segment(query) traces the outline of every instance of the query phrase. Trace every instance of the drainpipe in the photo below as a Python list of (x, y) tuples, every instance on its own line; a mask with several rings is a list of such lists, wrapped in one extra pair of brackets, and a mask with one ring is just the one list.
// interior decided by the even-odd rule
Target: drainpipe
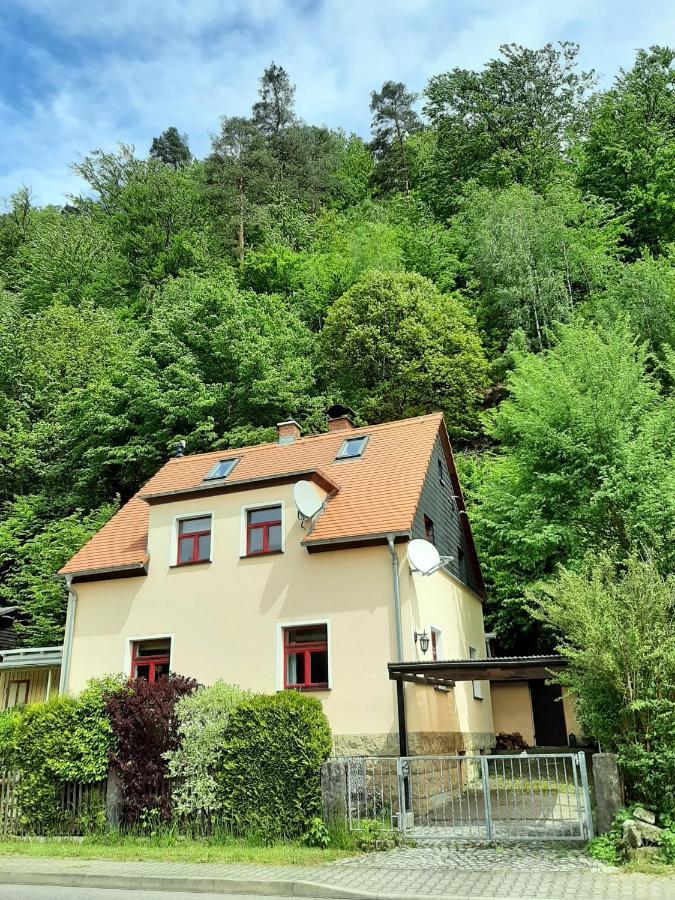
[(403, 663), (402, 625), (401, 620), (401, 607), (399, 577), (399, 562), (394, 543), (394, 536), (388, 533), (387, 539), (392, 565), (392, 572), (394, 599), (397, 661)]
[(64, 693), (67, 688), (69, 676), (70, 662), (71, 657), (75, 617), (77, 600), (77, 595), (75, 591), (72, 587), (72, 575), (66, 575), (65, 577), (68, 594), (68, 602), (64, 638), (61, 670), (59, 686), (59, 693)]

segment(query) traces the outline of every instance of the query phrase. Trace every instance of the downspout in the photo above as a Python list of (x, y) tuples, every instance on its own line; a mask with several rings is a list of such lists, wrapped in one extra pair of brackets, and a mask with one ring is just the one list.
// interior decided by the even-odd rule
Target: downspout
[(68, 602), (64, 636), (62, 662), (59, 686), (59, 693), (63, 694), (67, 689), (69, 677), (70, 663), (71, 657), (77, 599), (77, 595), (75, 591), (72, 587), (72, 575), (66, 575), (65, 577), (68, 594)]
[(399, 560), (395, 548), (394, 537), (391, 533), (386, 536), (391, 558), (394, 600), (397, 661), (403, 662), (402, 626), (401, 617), (401, 607), (399, 577)]

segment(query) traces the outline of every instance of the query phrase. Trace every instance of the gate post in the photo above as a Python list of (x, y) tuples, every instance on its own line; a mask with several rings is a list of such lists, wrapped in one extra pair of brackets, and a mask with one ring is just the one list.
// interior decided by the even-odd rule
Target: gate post
[(577, 755), (583, 793), (586, 827), (586, 836), (589, 841), (594, 837), (594, 828), (591, 802), (586, 761), (585, 753), (581, 750)]
[(401, 835), (405, 836), (408, 812), (408, 789), (409, 763), (407, 757), (398, 757), (396, 760), (397, 768), (399, 809), (398, 824)]
[(494, 824), (492, 814), (492, 809), (489, 782), (488, 757), (481, 755), (480, 760), (481, 774), (483, 791), (486, 828), (488, 841), (492, 842), (494, 839)]

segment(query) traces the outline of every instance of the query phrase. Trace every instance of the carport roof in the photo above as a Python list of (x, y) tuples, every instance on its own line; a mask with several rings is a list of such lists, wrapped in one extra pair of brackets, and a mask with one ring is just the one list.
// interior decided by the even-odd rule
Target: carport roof
[(456, 681), (487, 680), (494, 682), (518, 681), (544, 679), (567, 668), (567, 662), (563, 657), (556, 655), (522, 657), (495, 657), (483, 659), (468, 659), (388, 663), (389, 676), (391, 680), (439, 686), (452, 686)]

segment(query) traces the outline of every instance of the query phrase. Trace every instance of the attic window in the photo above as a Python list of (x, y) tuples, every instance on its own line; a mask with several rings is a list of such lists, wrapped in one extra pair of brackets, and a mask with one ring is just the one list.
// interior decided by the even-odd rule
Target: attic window
[(225, 459), (217, 462), (215, 466), (210, 471), (204, 480), (213, 480), (226, 478), (231, 472), (238, 461), (237, 459)]
[(359, 437), (349, 438), (344, 441), (336, 458), (339, 460), (344, 459), (358, 458), (362, 455), (368, 440), (368, 436), (363, 436)]

